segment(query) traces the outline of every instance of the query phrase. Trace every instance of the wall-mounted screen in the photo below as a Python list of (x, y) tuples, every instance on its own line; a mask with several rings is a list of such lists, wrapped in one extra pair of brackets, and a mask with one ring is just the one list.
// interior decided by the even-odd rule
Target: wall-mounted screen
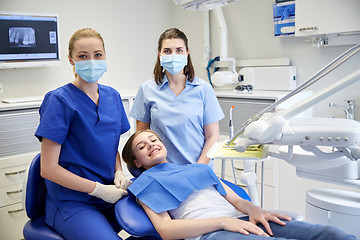
[(0, 68), (13, 68), (51, 66), (60, 64), (59, 39), (59, 33), (58, 29), (59, 25), (58, 16), (55, 14), (41, 14), (0, 12)]

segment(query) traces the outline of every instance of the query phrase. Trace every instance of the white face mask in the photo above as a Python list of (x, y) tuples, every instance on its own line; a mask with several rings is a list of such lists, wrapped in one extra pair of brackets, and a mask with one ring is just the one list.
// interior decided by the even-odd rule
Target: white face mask
[(174, 75), (180, 72), (187, 64), (187, 55), (171, 54), (173, 55), (161, 55), (160, 58), (160, 63), (165, 69), (165, 70)]
[(106, 60), (85, 60), (83, 61), (74, 61), (75, 67), (75, 73), (76, 73), (83, 79), (87, 82), (92, 83), (96, 82), (107, 70)]

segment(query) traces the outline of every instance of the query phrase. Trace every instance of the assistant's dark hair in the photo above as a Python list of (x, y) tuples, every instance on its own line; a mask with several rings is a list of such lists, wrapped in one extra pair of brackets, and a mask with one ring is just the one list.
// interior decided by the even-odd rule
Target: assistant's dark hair
[[(184, 42), (187, 51), (189, 49), (188, 46), (188, 40), (186, 36), (183, 32), (176, 28), (171, 28), (169, 29), (168, 29), (160, 35), (158, 42), (158, 51), (160, 54), (162, 47), (163, 41), (167, 39), (182, 39)], [(160, 64), (160, 57), (158, 53), (156, 62), (153, 73), (154, 73), (155, 82), (159, 85), (161, 84), (165, 73), (163, 68)], [(192, 82), (194, 78), (195, 74), (194, 67), (193, 67), (191, 59), (190, 54), (188, 54), (187, 64), (184, 68), (183, 70), (185, 75), (190, 82)]]

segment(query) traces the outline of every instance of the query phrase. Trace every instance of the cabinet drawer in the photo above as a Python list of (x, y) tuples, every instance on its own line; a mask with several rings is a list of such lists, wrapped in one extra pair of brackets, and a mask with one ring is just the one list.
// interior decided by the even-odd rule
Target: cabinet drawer
[(4, 187), (16, 184), (22, 184), (25, 174), (25, 172), (28, 166), (28, 164), (21, 164), (23, 165), (12, 166), (14, 167), (2, 168), (0, 170), (0, 187)]
[(1, 215), (0, 222), (1, 229), (0, 234), (0, 239), (12, 239), (16, 240), (19, 239), (23, 239), (23, 235), (22, 233), (23, 227), (28, 219), (26, 215), (25, 210), (23, 210), (21, 202), (17, 204), (11, 205), (6, 207), (0, 208), (0, 217)]
[(22, 201), (22, 184), (15, 184), (17, 185), (13, 185), (5, 187), (0, 188), (0, 207), (2, 207), (13, 204), (18, 203)]
[(40, 143), (34, 134), (39, 124), (39, 119), (38, 108), (30, 109), (18, 111), (10, 111), (0, 112), (0, 157), (10, 156), (18, 154), (25, 153), (33, 151), (40, 151)]

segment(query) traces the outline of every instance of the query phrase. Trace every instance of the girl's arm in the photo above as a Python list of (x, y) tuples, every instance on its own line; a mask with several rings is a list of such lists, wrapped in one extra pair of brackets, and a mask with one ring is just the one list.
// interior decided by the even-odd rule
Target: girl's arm
[(144, 122), (137, 120), (136, 121), (136, 129), (137, 131), (142, 130), (150, 129), (150, 122)]
[(210, 124), (204, 125), (205, 143), (201, 154), (199, 158), (197, 163), (201, 163), (208, 164), (210, 160), (211, 159), (207, 157), (207, 154), (208, 152), (215, 142), (219, 140), (219, 123), (217, 122), (215, 122)]
[(96, 183), (87, 179), (81, 177), (70, 172), (59, 165), (59, 158), (61, 149), (61, 145), (57, 143), (46, 138), (42, 138), (41, 149), (41, 175), (42, 177), (54, 182), (67, 188), (78, 191), (87, 193), (91, 193), (95, 189)]
[(227, 217), (223, 217), (207, 219), (172, 219), (167, 212), (156, 213), (140, 201), (141, 205), (150, 219), (156, 230), (164, 240), (169, 239), (181, 239), (195, 237), (200, 236), (204, 234), (222, 229), (230, 231), (237, 232), (247, 235), (250, 233), (255, 233), (253, 234), (268, 236), (262, 229), (251, 223), (247, 221), (243, 221), (239, 219)]
[(255, 223), (253, 224), (261, 223), (265, 228), (267, 232), (271, 235), (273, 235), (272, 231), (268, 222), (268, 221), (272, 221), (281, 225), (285, 225), (287, 224), (279, 219), (291, 220), (291, 217), (287, 216), (287, 215), (269, 212), (265, 210), (264, 210), (248, 201), (243, 199), (235, 193), (232, 189), (222, 182), (221, 182), (227, 194), (228, 195), (224, 196), (227, 201), (231, 204), (239, 211), (243, 213), (248, 215), (249, 217), (250, 222)]

